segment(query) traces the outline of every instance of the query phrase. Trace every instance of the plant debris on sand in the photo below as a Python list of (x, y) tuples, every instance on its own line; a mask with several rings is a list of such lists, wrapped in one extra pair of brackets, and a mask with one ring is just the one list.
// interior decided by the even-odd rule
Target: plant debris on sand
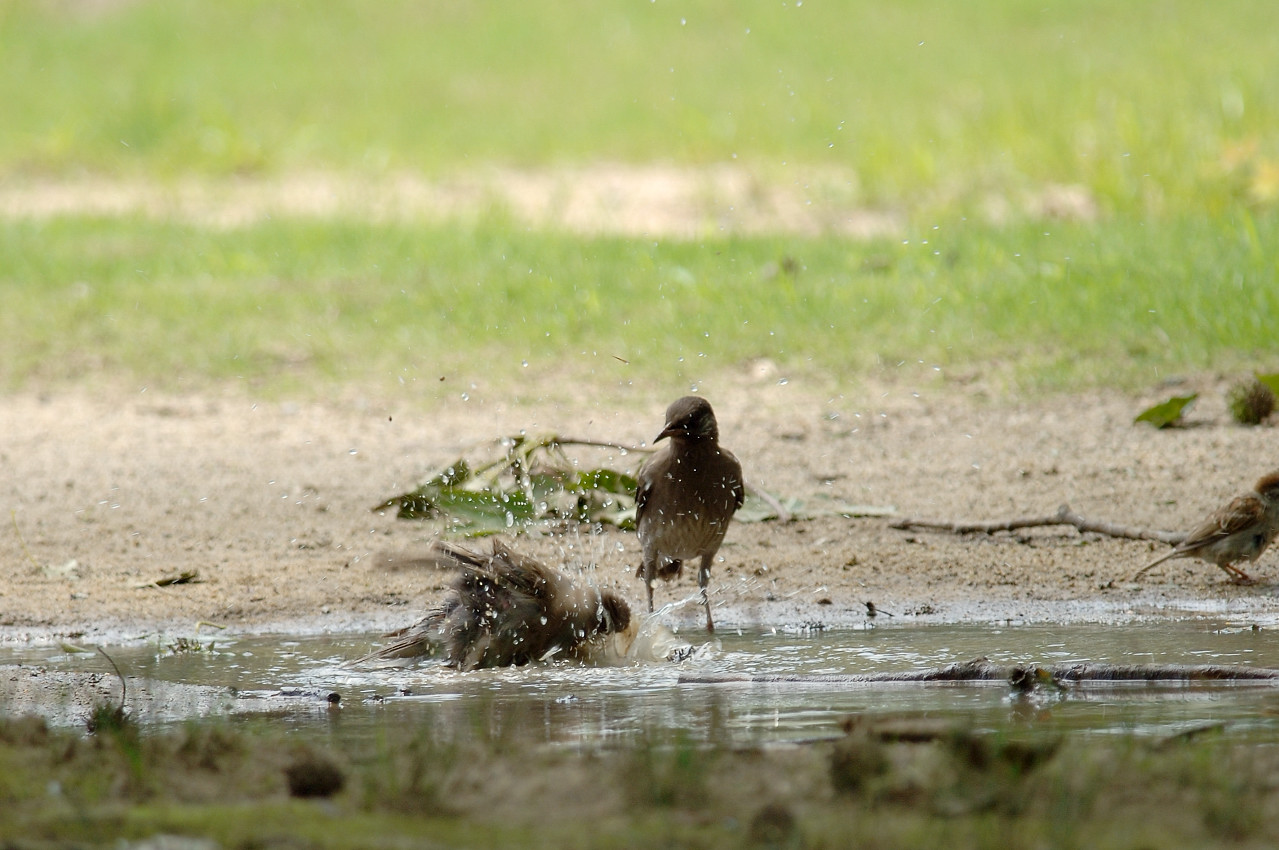
[[(442, 521), (446, 529), (472, 537), (524, 529), (540, 524), (606, 524), (631, 531), (635, 528), (637, 470), (652, 449), (549, 435), (531, 439), (521, 434), (499, 438), (492, 443), (500, 450), (496, 458), (474, 461), (459, 457), (413, 490), (392, 497), (372, 508), (376, 512), (394, 511), (398, 519)], [(738, 523), (834, 516), (875, 516), (891, 514), (893, 508), (838, 504), (815, 507), (795, 498), (782, 499), (748, 485), (747, 500), (733, 517)], [(586, 468), (564, 450), (569, 446), (611, 450), (620, 458), (635, 457), (620, 469), (604, 465)]]

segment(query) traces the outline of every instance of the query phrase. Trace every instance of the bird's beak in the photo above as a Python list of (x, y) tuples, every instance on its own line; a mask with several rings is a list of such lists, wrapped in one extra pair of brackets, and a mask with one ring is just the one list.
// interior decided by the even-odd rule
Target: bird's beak
[(681, 435), (685, 432), (681, 429), (673, 426), (666, 426), (654, 440), (654, 443), (670, 437)]

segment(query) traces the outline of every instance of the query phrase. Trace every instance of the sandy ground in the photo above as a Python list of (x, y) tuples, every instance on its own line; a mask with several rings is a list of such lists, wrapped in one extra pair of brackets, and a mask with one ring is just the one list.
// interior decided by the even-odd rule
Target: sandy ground
[[(411, 563), (438, 529), (371, 512), (371, 505), (414, 486), (435, 467), (518, 429), (632, 443), (650, 440), (660, 428), (665, 400), (617, 392), (570, 398), (523, 388), (517, 400), (497, 389), (423, 403), (343, 398), (322, 402), (256, 400), (239, 392), (162, 397), (150, 393), (84, 389), (0, 397), (0, 498), (6, 510), (0, 533), (0, 642), (52, 641), (114, 642), (159, 631), (187, 635), (203, 620), (244, 632), (372, 630), (406, 625), (439, 598), (446, 575)], [(1228, 420), (1221, 385), (1202, 380), (1204, 395), (1187, 428), (1163, 431), (1130, 424), (1135, 412), (1156, 399), (1100, 392), (1023, 404), (991, 403), (953, 389), (916, 393), (900, 385), (843, 392), (753, 373), (709, 389), (727, 446), (738, 453), (752, 482), (789, 497), (895, 507), (899, 515), (957, 519), (995, 519), (1052, 513), (1063, 501), (1085, 515), (1154, 528), (1183, 530), (1276, 463), (1277, 430), (1239, 427)], [(981, 537), (894, 530), (887, 519), (827, 518), (795, 523), (734, 524), (711, 582), (720, 626), (862, 622), (867, 600), (900, 617), (922, 621), (1113, 620), (1147, 616), (1207, 615), (1245, 622), (1271, 622), (1279, 615), (1276, 554), (1270, 551), (1253, 570), (1260, 583), (1241, 588), (1202, 562), (1172, 561), (1135, 583), (1128, 578), (1161, 548), (1156, 544), (1108, 539), (1060, 527)], [(638, 604), (643, 590), (632, 573), (639, 549), (634, 535), (609, 529), (602, 534), (522, 535), (512, 543), (523, 550), (571, 567), (589, 564)], [(659, 600), (674, 600), (695, 590), (688, 576), (680, 586), (659, 589)], [(158, 588), (151, 583), (188, 570), (200, 581)], [(699, 613), (690, 605), (675, 614), (676, 623), (694, 625)]]
[[(178, 220), (214, 227), (239, 227), (275, 218), (326, 218), (342, 215), (369, 221), (429, 221), (476, 220), (497, 211), (529, 226), (582, 233), (697, 238), (710, 234), (835, 234), (858, 239), (900, 235), (907, 227), (903, 211), (865, 206), (857, 174), (845, 170), (784, 168), (764, 174), (738, 165), (688, 166), (599, 162), (587, 165), (527, 170), (494, 167), (471, 169), (432, 179), (416, 173), (346, 175), (324, 171), (212, 180), (189, 177), (167, 182), (85, 176), (76, 179), (27, 177), (0, 182), (0, 218), (42, 219), (68, 214), (108, 216), (138, 215)], [(991, 195), (981, 200), (981, 216), (996, 223), (1013, 218), (1091, 220), (1097, 217), (1097, 203), (1083, 186), (1048, 184), (1015, 196)]]

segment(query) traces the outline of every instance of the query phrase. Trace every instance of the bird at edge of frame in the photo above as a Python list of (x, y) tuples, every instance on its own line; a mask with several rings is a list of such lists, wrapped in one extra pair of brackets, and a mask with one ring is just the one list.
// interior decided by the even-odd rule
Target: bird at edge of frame
[(698, 584), (708, 632), (714, 631), (708, 588), (711, 564), (723, 541), (731, 519), (744, 502), (745, 488), (741, 465), (732, 453), (720, 445), (717, 421), (710, 403), (700, 396), (685, 396), (672, 403), (666, 411), (664, 427), (654, 441), (670, 441), (651, 457), (638, 474), (636, 525), (643, 556), (636, 575), (644, 580), (649, 612), (653, 610), (653, 579), (672, 580), (680, 576), (684, 560), (699, 559)]
[(611, 589), (602, 589), (521, 554), (494, 539), (491, 554), (483, 554), (439, 541), (433, 542), (427, 558), (438, 567), (455, 571), (443, 602), (415, 624), (387, 635), (395, 641), (357, 660), (356, 664), (429, 656), (462, 671), (536, 663), (564, 659), (586, 664), (603, 665), (651, 661), (679, 661), (690, 656), (694, 649), (651, 617), (635, 617), (626, 602)]
[(1256, 562), (1279, 534), (1279, 470), (1259, 478), (1252, 491), (1240, 494), (1215, 511), (1170, 551), (1143, 567), (1133, 578), (1137, 579), (1154, 567), (1170, 559), (1197, 558), (1216, 565), (1236, 583), (1251, 583), (1255, 580), (1246, 572), (1235, 565), (1238, 561)]

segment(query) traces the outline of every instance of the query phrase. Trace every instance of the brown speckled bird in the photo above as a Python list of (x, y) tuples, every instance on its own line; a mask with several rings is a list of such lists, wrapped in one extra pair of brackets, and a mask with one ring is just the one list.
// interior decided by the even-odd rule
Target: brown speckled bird
[(1238, 561), (1255, 562), (1279, 535), (1279, 470), (1262, 477), (1255, 485), (1254, 490), (1238, 496), (1212, 514), (1172, 550), (1144, 567), (1133, 578), (1138, 578), (1153, 567), (1170, 559), (1193, 557), (1215, 564), (1236, 582), (1251, 583), (1253, 578), (1233, 564)]
[(732, 516), (744, 501), (744, 485), (741, 466), (733, 454), (719, 445), (717, 423), (711, 406), (704, 398), (688, 395), (672, 403), (666, 411), (665, 426), (655, 441), (669, 439), (669, 443), (656, 453), (640, 471), (638, 479), (636, 525), (642, 548), (642, 562), (636, 574), (645, 581), (649, 611), (653, 611), (653, 581), (656, 576), (668, 581), (680, 575), (684, 559), (700, 558), (698, 579), (708, 632), (714, 631), (707, 589), (712, 560), (720, 547)]
[(391, 635), (400, 639), (359, 661), (431, 655), (440, 655), (447, 665), (463, 670), (525, 664), (563, 655), (573, 657), (588, 653), (592, 644), (606, 636), (629, 629), (631, 622), (630, 608), (616, 593), (577, 581), (533, 559), (521, 556), (495, 540), (492, 555), (483, 555), (437, 541), (431, 551), (440, 566), (458, 570), (444, 603), (416, 624)]

